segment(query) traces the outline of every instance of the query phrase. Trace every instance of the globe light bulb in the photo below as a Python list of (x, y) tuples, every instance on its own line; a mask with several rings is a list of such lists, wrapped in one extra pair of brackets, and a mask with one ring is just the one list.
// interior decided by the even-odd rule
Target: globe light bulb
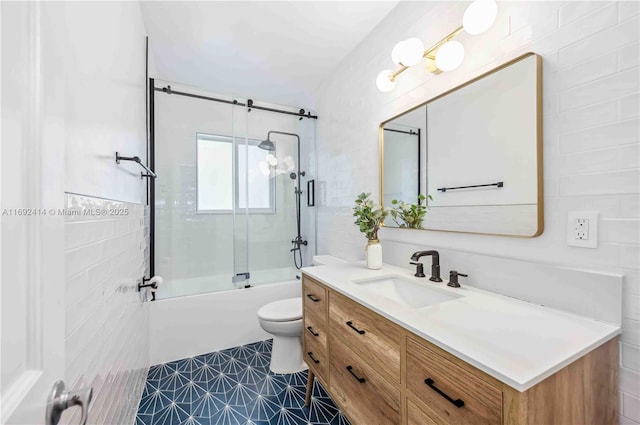
[(422, 60), (422, 56), (424, 53), (424, 43), (419, 38), (413, 37), (405, 40), (400, 53), (400, 62), (405, 66), (411, 66), (415, 65)]
[(468, 34), (475, 35), (481, 34), (488, 30), (491, 27), (495, 20), (497, 15), (497, 5), (495, 0), (474, 0), (467, 8), (463, 16), (463, 28)]
[(395, 86), (396, 82), (391, 80), (391, 75), (394, 73), (390, 70), (384, 70), (378, 74), (376, 81), (376, 85), (379, 91), (384, 92), (388, 92), (392, 90)]
[(391, 57), (395, 65), (403, 65), (408, 67), (416, 65), (422, 59), (424, 51), (424, 43), (418, 38), (413, 37), (396, 44), (392, 50)]
[(424, 53), (424, 45), (422, 41), (418, 38), (410, 38), (402, 42), (402, 46), (400, 50), (400, 63), (405, 66), (409, 67), (418, 64), (422, 58)]
[(399, 65), (401, 61), (401, 53), (403, 49), (404, 40), (396, 44), (393, 48), (391, 54), (391, 58), (393, 62), (395, 65)]
[(457, 68), (463, 62), (465, 51), (464, 47), (459, 41), (449, 41), (441, 46), (437, 51), (435, 60), (437, 68), (443, 71), (451, 71)]

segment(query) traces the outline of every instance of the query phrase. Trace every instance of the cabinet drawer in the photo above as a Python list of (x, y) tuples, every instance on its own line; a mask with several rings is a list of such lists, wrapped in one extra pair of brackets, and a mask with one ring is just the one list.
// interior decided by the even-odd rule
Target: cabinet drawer
[(329, 306), (329, 318), (331, 335), (337, 335), (349, 344), (351, 348), (378, 370), (386, 373), (393, 382), (400, 384), (400, 349), (403, 333), (401, 329), (387, 319), (380, 316), (341, 295), (331, 292)]
[(407, 400), (407, 425), (441, 425), (441, 424), (433, 420), (424, 410), (419, 407), (415, 403), (408, 399)]
[(311, 338), (314, 338), (310, 335), (305, 334), (304, 339), (304, 348), (303, 357), (310, 369), (324, 381), (327, 381), (329, 374), (329, 359), (326, 348), (324, 348)]
[(406, 380), (408, 390), (446, 423), (477, 425), (502, 424), (502, 394), (501, 390), (493, 386), (449, 360), (444, 358), (417, 341), (407, 337), (407, 357)]
[(364, 360), (340, 341), (332, 336), (331, 341), (330, 377), (331, 383), (330, 387), (332, 397), (354, 425), (392, 425), (400, 423), (400, 389), (388, 381), (380, 375)]
[(327, 310), (327, 289), (322, 285), (312, 280), (307, 277), (303, 277), (303, 296), (305, 313), (309, 311), (317, 316), (321, 321), (326, 322)]
[(327, 327), (326, 323), (320, 320), (311, 312), (307, 312), (304, 317), (304, 328), (303, 330), (305, 337), (315, 341), (326, 351), (327, 347), (327, 333), (326, 331)]

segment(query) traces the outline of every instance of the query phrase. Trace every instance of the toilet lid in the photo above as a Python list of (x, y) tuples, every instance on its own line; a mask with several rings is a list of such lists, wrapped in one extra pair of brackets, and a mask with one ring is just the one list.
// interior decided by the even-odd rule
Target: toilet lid
[(258, 310), (257, 314), (260, 319), (269, 321), (278, 322), (298, 320), (302, 318), (302, 300), (300, 296), (296, 298), (292, 298), (276, 301), (263, 306)]

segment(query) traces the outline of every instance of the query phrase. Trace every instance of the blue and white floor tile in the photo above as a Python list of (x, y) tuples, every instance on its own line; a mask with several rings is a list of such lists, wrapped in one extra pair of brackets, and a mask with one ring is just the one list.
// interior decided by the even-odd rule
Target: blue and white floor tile
[(150, 368), (136, 419), (137, 425), (349, 425), (348, 421), (335, 405), (319, 382), (315, 380), (310, 407), (304, 405), (308, 371), (291, 374), (274, 374), (269, 369), (271, 350), (271, 340), (267, 340), (154, 366)]

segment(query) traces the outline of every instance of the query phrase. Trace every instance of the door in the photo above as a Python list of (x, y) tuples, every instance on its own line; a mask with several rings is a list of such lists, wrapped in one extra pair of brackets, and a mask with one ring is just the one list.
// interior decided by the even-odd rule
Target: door
[[(157, 300), (243, 288), (248, 283), (246, 253), (246, 224), (245, 213), (236, 207), (238, 196), (238, 174), (245, 173), (237, 168), (245, 163), (237, 149), (245, 144), (246, 111), (245, 107), (154, 90), (152, 94), (155, 161), (155, 171), (163, 178), (155, 180), (154, 219), (154, 274), (163, 276), (164, 284), (157, 293)], [(193, 92), (192, 88), (155, 79), (153, 83), (156, 88), (171, 86), (176, 92), (187, 91)], [(209, 97), (208, 92), (195, 92)]]
[(233, 244), (233, 276), (232, 280), (235, 288), (241, 288), (251, 285), (251, 277), (249, 267), (249, 245), (250, 241), (249, 214), (250, 197), (249, 188), (249, 137), (248, 133), (249, 109), (242, 107), (234, 107), (234, 112), (232, 117), (233, 135), (233, 193), (233, 221), (234, 225)]
[(60, 87), (53, 72), (47, 72), (47, 57), (51, 58), (56, 53), (47, 51), (42, 43), (41, 6), (39, 2), (2, 2), (0, 6), (2, 71), (0, 94), (1, 104), (0, 201), (2, 213), (0, 217), (0, 408), (2, 424), (45, 424), (45, 405), (54, 381), (64, 378), (64, 296), (64, 218), (61, 213), (64, 206), (64, 123), (58, 121), (58, 114), (64, 106), (63, 97), (55, 93)]

